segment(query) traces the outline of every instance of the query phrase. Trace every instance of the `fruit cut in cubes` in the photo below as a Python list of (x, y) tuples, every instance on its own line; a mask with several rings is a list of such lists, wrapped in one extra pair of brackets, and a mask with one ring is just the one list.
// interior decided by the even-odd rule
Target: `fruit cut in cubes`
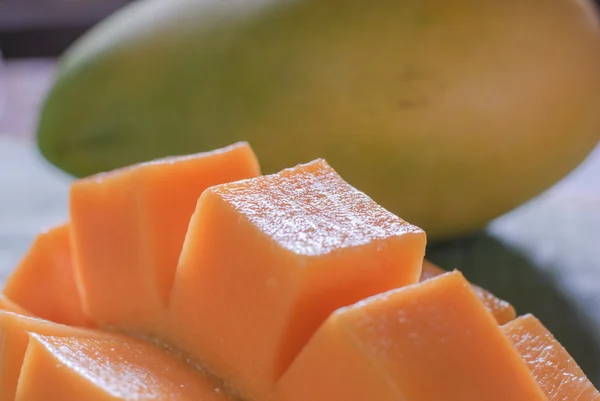
[(35, 333), (54, 336), (107, 337), (112, 336), (108, 333), (104, 333), (99, 331), (63, 325), (36, 318), (27, 317), (10, 312), (0, 311), (0, 400), (13, 400), (24, 357), (29, 341), (29, 333)]
[(586, 376), (566, 350), (534, 315), (527, 314), (503, 326), (504, 331), (531, 370), (534, 376), (546, 394), (549, 401), (575, 400), (580, 401), (600, 401), (600, 394)]
[(410, 286), (375, 296), (348, 307), (339, 309), (322, 325), (277, 384), (272, 401), (329, 401), (333, 400), (356, 401), (372, 400), (383, 401), (409, 400), (414, 401), (542, 401), (547, 399), (527, 367), (489, 311), (459, 272), (453, 272)]
[(185, 235), (198, 198), (205, 189), (213, 185), (258, 176), (259, 168), (255, 155), (247, 143), (239, 143), (229, 147), (206, 153), (165, 159), (136, 165), (123, 169), (78, 180), (71, 187), (70, 208), (76, 269), (83, 289), (83, 304), (87, 314), (102, 326), (115, 326), (128, 331), (144, 330), (158, 326), (169, 294)]
[(238, 389), (244, 398), (258, 400), (263, 399), (319, 325), (335, 309), (375, 294), (418, 281), (426, 243), (425, 233), (382, 208), (364, 194), (350, 186), (322, 159), (271, 175), (213, 187), (203, 194), (192, 219), (178, 268), (171, 307), (176, 336), (173, 340), (216, 374)]
[(164, 350), (152, 345), (125, 338), (106, 339), (67, 337), (55, 337), (32, 334), (30, 340), (17, 389), (15, 401), (73, 401), (77, 400), (96, 401), (162, 400), (167, 401), (226, 401), (225, 397), (206, 379), (193, 369)]
[[(493, 294), (476, 285), (472, 284), (472, 287), (477, 294), (492, 313), (500, 325), (504, 324), (516, 318), (516, 312), (513, 306), (506, 301), (497, 297)], [(439, 267), (428, 260), (424, 260), (422, 268), (421, 281), (446, 273), (447, 271)]]
[(74, 326), (91, 326), (91, 321), (83, 312), (72, 259), (69, 224), (64, 224), (57, 227), (52, 228), (38, 235), (27, 254), (8, 281), (4, 290), (7, 297), (32, 314), (43, 319)]

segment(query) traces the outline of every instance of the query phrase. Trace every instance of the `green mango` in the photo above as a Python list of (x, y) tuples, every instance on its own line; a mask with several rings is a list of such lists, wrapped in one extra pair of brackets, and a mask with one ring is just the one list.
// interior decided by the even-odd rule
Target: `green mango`
[(392, 211), (427, 230), (431, 238), (445, 238), (471, 232), (548, 188), (581, 162), (600, 138), (600, 24), (591, 2), (584, 0), (197, 0), (143, 0), (123, 9), (91, 30), (63, 56), (57, 77), (42, 108), (37, 135), (40, 151), (49, 161), (73, 175), (83, 176), (155, 158), (215, 149), (245, 139), (255, 148), (265, 174), (319, 157), (325, 158), (349, 182)]

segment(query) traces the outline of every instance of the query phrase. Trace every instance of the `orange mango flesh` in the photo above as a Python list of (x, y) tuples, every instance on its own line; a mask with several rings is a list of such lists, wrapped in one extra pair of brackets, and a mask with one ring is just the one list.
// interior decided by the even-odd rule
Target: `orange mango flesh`
[(67, 401), (74, 400), (97, 401), (138, 400), (189, 401), (227, 401), (218, 389), (182, 361), (155, 346), (130, 339), (119, 338), (109, 339), (66, 337), (56, 337), (32, 334), (23, 365), (21, 378), (18, 385), (15, 401)]
[(600, 394), (586, 376), (566, 350), (543, 325), (538, 319), (531, 315), (525, 315), (503, 326), (504, 331), (528, 365), (537, 381), (545, 392), (549, 401), (575, 400), (580, 401), (600, 401)]
[[(497, 297), (491, 293), (476, 285), (472, 284), (472, 287), (477, 294), (486, 306), (493, 314), (499, 325), (502, 325), (516, 318), (516, 312), (513, 306), (509, 303)], [(437, 276), (448, 272), (427, 260), (423, 260), (421, 277), (420, 282)]]
[(0, 400), (13, 400), (24, 357), (29, 341), (29, 332), (57, 336), (88, 336), (95, 337), (110, 336), (110, 334), (92, 330), (63, 325), (36, 318), (27, 317), (9, 312), (0, 311)]
[(262, 400), (321, 323), (335, 309), (375, 294), (418, 281), (426, 243), (424, 232), (383, 209), (365, 195), (350, 186), (322, 159), (272, 175), (213, 187), (203, 193), (191, 221), (178, 268), (170, 308), (174, 336), (170, 339), (211, 371), (233, 386), (244, 398)]
[(378, 295), (337, 311), (323, 324), (278, 383), (272, 397), (273, 401), (330, 401), (334, 400), (355, 401), (373, 400), (382, 401), (431, 401), (435, 400), (454, 401), (540, 401), (547, 400), (527, 366), (469, 284), (459, 272), (453, 272), (410, 286)]
[(158, 325), (168, 298), (185, 235), (198, 198), (205, 189), (213, 185), (258, 176), (260, 172), (256, 157), (247, 143), (238, 143), (216, 151), (188, 156), (165, 159), (136, 165), (123, 169), (78, 180), (71, 187), (70, 210), (77, 275), (83, 288), (83, 308), (99, 325), (142, 330)]
[(96, 330), (71, 327), (0, 311), (0, 401), (20, 401), (43, 401), (152, 399), (225, 401), (224, 393), (249, 400), (292, 401), (351, 400), (464, 401), (600, 399), (597, 391), (556, 340), (535, 319), (525, 316), (502, 327), (497, 326), (516, 318), (512, 306), (465, 280), (460, 273), (447, 273), (424, 259), (425, 233), (381, 208), (366, 196), (349, 186), (322, 159), (275, 174), (223, 185), (219, 184), (260, 175), (256, 158), (247, 144), (241, 143), (215, 152), (152, 162), (77, 181), (71, 191), (71, 226), (63, 225), (40, 235), (0, 297), (0, 309), (36, 315), (78, 326), (90, 325), (83, 309), (103, 327), (161, 339), (210, 372), (225, 387), (218, 389), (206, 375), (172, 354), (149, 343)]
[(12, 301), (35, 316), (59, 323), (76, 326), (90, 326), (91, 322), (83, 312), (79, 293), (75, 279), (70, 240), (70, 232), (68, 223), (63, 225), (50, 229), (38, 235), (30, 249), (5, 286), (4, 293)]
[(32, 314), (31, 313), (27, 311), (19, 305), (18, 305), (14, 302), (6, 297), (6, 295), (2, 294), (0, 294), (0, 311), (6, 311), (16, 313), (22, 315), (30, 316)]

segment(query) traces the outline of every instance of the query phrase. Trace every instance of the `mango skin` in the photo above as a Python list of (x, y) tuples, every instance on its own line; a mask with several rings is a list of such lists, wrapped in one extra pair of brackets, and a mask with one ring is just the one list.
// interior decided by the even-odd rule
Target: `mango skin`
[(577, 166), (600, 139), (600, 33), (597, 13), (589, 0), (399, 0), (395, 1), (275, 0), (146, 0), (127, 7), (93, 29), (67, 52), (41, 112), (37, 135), (40, 152), (55, 165), (78, 177), (153, 158), (209, 150), (242, 140), (250, 141), (266, 174), (323, 156), (345, 179), (390, 210), (426, 230), (430, 238), (441, 239), (475, 231), (493, 219), (545, 190)]

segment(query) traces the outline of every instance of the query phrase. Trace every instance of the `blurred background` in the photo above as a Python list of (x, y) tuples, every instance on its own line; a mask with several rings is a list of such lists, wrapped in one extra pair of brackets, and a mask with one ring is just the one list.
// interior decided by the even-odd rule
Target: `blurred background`
[(131, 1), (122, 0), (0, 0), (0, 134), (26, 136), (31, 135), (39, 101), (50, 82), (56, 58), (72, 43), (93, 25), (113, 12)]
[(26, 136), (31, 135), (38, 104), (50, 81), (56, 58), (73, 42), (94, 24), (129, 2), (123, 0), (0, 0), (0, 134)]
[[(26, 137), (32, 135), (38, 105), (51, 80), (55, 65), (55, 59), (63, 53), (72, 43), (91, 27), (101, 20), (134, 0), (0, 0), (0, 134)], [(594, 1), (600, 5), (600, 0)]]
[[(442, 243), (429, 250), (430, 259), (447, 268), (460, 268), (471, 279), (514, 303), (519, 311), (533, 312), (552, 330), (571, 352), (598, 386), (600, 379), (600, 254), (597, 244), (600, 239), (600, 145), (596, 147), (586, 161), (565, 179), (538, 198), (493, 222), (484, 234)], [(42, 160), (34, 150), (33, 141), (38, 110), (46, 91), (52, 82), (58, 56), (89, 28), (130, 1), (124, 0), (0, 0), (0, 284), (21, 257), (40, 228), (61, 222), (67, 215), (67, 190), (71, 178)]]

